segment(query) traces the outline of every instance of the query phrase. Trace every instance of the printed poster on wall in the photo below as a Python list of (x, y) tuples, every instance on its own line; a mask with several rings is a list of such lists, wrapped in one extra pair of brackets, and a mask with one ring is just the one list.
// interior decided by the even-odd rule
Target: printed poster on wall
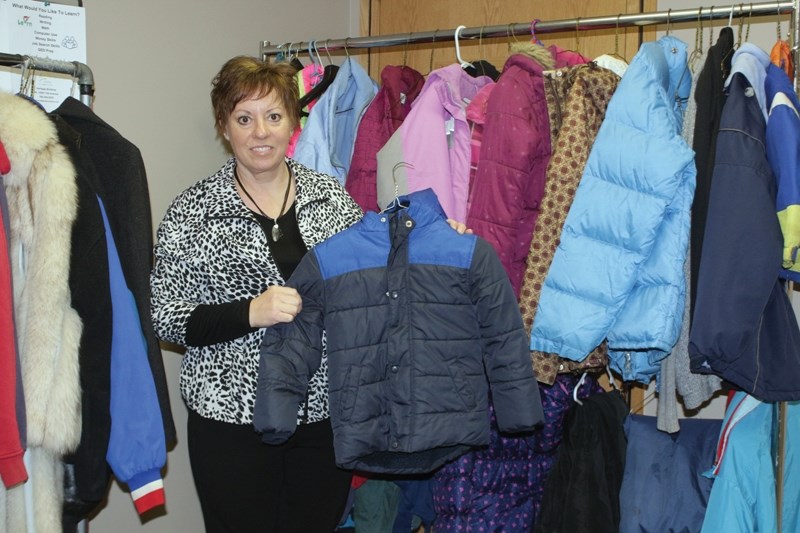
[[(86, 63), (86, 38), (85, 9), (81, 7), (30, 0), (0, 0), (0, 52), (63, 61), (75, 61)], [(48, 111), (55, 110), (67, 96), (79, 97), (77, 86), (71, 76), (38, 71), (34, 68), (28, 70), (23, 77), (19, 68), (4, 68), (0, 73), (0, 90), (13, 93), (22, 92), (32, 96)]]

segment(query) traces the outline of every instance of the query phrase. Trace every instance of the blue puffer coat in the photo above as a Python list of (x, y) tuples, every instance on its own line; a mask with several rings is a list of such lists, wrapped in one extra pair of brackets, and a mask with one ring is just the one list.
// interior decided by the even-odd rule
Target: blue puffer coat
[(283, 443), (295, 431), (295, 414), (306, 393), (308, 380), (320, 365), (323, 328), (327, 335), (327, 345), (331, 415), (337, 464), (343, 468), (386, 473), (427, 473), (476, 446), (488, 445), (490, 439), (488, 402), (490, 385), (499, 429), (505, 432), (528, 432), (543, 419), (541, 402), (529, 358), (526, 336), (513, 290), (496, 254), (488, 243), (475, 235), (459, 235), (451, 229), (433, 192), (429, 189), (400, 198), (409, 207), (382, 213), (368, 213), (360, 222), (313, 248), (303, 259), (286, 285), (295, 287), (303, 297), (303, 310), (292, 323), (268, 328), (262, 345), (254, 423), (268, 444)]
[(606, 337), (612, 366), (627, 380), (649, 381), (658, 369), (657, 362), (671, 350), (679, 334), (685, 295), (683, 268), (687, 249), (690, 211), (696, 174), (692, 150), (681, 137), (682, 116), (679, 98), (685, 101), (691, 85), (685, 43), (673, 37), (665, 37), (654, 43), (644, 44), (626, 72), (610, 102), (561, 235), (561, 241), (544, 284), (532, 332), (531, 348), (580, 361)]

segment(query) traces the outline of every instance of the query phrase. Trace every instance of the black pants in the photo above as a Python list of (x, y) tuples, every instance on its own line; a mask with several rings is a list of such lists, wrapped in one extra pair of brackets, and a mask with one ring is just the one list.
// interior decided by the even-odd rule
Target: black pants
[(271, 446), (264, 444), (251, 425), (237, 425), (207, 419), (189, 410), (188, 429), (188, 444), (191, 466), (207, 533), (331, 533), (339, 522), (348, 496), (351, 473), (335, 467), (332, 432), (329, 420), (301, 426), (285, 445)]

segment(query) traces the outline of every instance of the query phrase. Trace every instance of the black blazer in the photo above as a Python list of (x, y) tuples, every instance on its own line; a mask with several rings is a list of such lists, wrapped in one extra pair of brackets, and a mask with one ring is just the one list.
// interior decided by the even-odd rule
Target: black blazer
[(147, 341), (149, 360), (161, 409), (166, 441), (168, 445), (175, 442), (175, 429), (171, 411), (160, 345), (155, 335), (150, 314), (150, 285), (149, 280), (153, 256), (153, 234), (149, 192), (144, 164), (139, 149), (94, 113), (89, 107), (70, 96), (54, 112), (81, 135), (82, 143), (95, 168), (98, 178), (98, 193), (104, 203), (117, 246), (125, 278), (135, 299), (144, 335)]

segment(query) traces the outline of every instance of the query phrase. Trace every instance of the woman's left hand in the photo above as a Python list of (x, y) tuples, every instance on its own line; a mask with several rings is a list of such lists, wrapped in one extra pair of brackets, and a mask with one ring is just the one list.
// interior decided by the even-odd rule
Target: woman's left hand
[(460, 234), (464, 234), (465, 233), (469, 234), (473, 234), (472, 229), (468, 229), (465, 224), (452, 219), (448, 218), (447, 223), (456, 231)]

